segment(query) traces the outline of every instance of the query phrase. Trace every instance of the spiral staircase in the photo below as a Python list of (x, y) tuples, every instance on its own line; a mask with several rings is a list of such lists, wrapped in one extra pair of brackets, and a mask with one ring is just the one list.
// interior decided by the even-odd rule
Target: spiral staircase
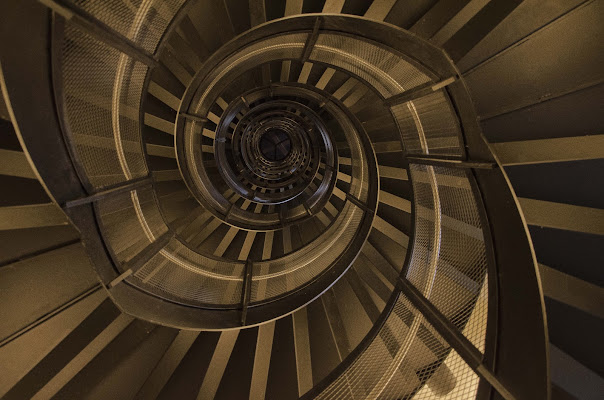
[(596, 399), (604, 397), (604, 298), (601, 247), (604, 230), (604, 145), (603, 126), (604, 2), (596, 0), (42, 0), (8, 1), (0, 5), (0, 67), (2, 90), (0, 146), (0, 398), (7, 399), (366, 399)]

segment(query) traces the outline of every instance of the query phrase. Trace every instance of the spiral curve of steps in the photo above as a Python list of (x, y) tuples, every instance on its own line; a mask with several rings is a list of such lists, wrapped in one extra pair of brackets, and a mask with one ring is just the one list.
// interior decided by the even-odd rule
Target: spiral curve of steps
[[(522, 149), (490, 142), (494, 121), (525, 109), (520, 100), (492, 113), (478, 75), (508, 47), (487, 43), (502, 25), (515, 23), (524, 7), (533, 13), (533, 2), (358, 0), (162, 0), (30, 0), (2, 7), (12, 19), (0, 33), (2, 40), (31, 25), (31, 35), (20, 35), (27, 52), (2, 51), (3, 128), (9, 133), (1, 144), (3, 188), (14, 181), (22, 195), (8, 195), (0, 211), (2, 232), (11, 234), (0, 272), (7, 272), (7, 304), (15, 308), (0, 336), (1, 398), (236, 399), (380, 399), (561, 398), (599, 392), (598, 367), (587, 357), (594, 389), (590, 392), (557, 377), (549, 346), (545, 305), (561, 296), (547, 285), (553, 273), (535, 257), (530, 199), (518, 198), (513, 157), (522, 158)], [(545, 28), (555, 29), (559, 19), (601, 9), (601, 1), (587, 1), (543, 11)], [(591, 208), (591, 222), (574, 229), (601, 236), (597, 208)], [(37, 90), (34, 101), (26, 92), (18, 71), (26, 67)], [(581, 310), (599, 316), (593, 305), (581, 303)], [(586, 135), (585, 149), (602, 138)], [(597, 161), (596, 149), (583, 156)]]

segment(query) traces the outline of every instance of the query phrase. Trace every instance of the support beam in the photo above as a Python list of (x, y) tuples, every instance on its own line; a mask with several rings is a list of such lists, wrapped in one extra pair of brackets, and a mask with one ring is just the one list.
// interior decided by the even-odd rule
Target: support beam
[(340, 100), (348, 93), (349, 93), (358, 82), (355, 78), (350, 78), (344, 82), (333, 94), (333, 95), (336, 99)]
[(179, 116), (189, 120), (196, 121), (202, 123), (204, 123), (208, 121), (208, 119), (201, 116), (189, 113), (180, 112), (179, 115)]
[(138, 393), (136, 398), (141, 399), (156, 399), (167, 382), (195, 341), (199, 335), (199, 331), (192, 331), (182, 330), (176, 337)]
[(532, 225), (591, 234), (604, 235), (604, 210), (567, 204), (551, 202), (542, 200), (523, 198), (518, 199), (528, 225)]
[[(229, 229), (223, 238), (214, 252), (214, 255), (218, 257), (222, 257), (233, 240), (239, 231), (239, 228), (234, 227), (230, 227)], [(228, 212), (227, 214), (227, 220), (228, 218)], [(232, 207), (228, 209), (230, 210)]]
[(373, 222), (373, 227), (403, 247), (408, 249), (409, 241), (409, 237), (404, 233), (387, 222), (380, 217), (376, 215)]
[(175, 132), (174, 131), (175, 127), (173, 121), (168, 121), (154, 115), (145, 112), (144, 117), (144, 124), (153, 128), (169, 134), (174, 136)]
[(483, 8), (488, 4), (490, 0), (470, 0), (465, 7), (446, 24), (431, 38), (431, 41), (438, 46), (442, 46), (445, 43), (459, 31), (465, 25)]
[(379, 201), (390, 206), (398, 209), (411, 214), (411, 203), (409, 200), (393, 195), (388, 192), (380, 190), (379, 195)]
[(147, 154), (153, 156), (176, 159), (176, 151), (174, 147), (168, 146), (159, 145), (147, 143), (146, 146)]
[(389, 141), (385, 142), (381, 142), (373, 143), (373, 146), (375, 153), (383, 153), (400, 152), (402, 151), (402, 147), (400, 141)]
[(321, 302), (324, 308), (325, 313), (328, 317), (328, 320), (331, 333), (335, 343), (339, 359), (341, 361), (352, 351), (351, 346), (349, 342), (341, 315), (337, 305), (333, 288), (331, 288), (320, 297)]
[(309, 328), (308, 323), (307, 308), (305, 307), (292, 314), (292, 318), (294, 337), (294, 342), (296, 365), (298, 388), (298, 393), (300, 397), (310, 390), (313, 386), (312, 369), (310, 347)]
[(152, 81), (149, 82), (148, 90), (149, 94), (150, 94), (174, 110), (178, 110), (180, 106), (180, 99), (164, 88), (158, 84)]
[(212, 217), (211, 221), (207, 224), (203, 230), (190, 241), (191, 247), (197, 247), (201, 245), (222, 223), (218, 218)]
[(431, 156), (424, 157), (420, 156), (410, 156), (407, 160), (411, 163), (439, 166), (455, 168), (468, 169), (492, 169), (496, 167), (496, 164), (491, 162), (479, 161), (470, 160), (466, 161), (442, 158), (435, 157)]
[(175, 236), (171, 231), (168, 231), (144, 249), (123, 265), (124, 272), (117, 277), (106, 286), (110, 289), (113, 288), (129, 276), (133, 275), (149, 261), (154, 256), (167, 245), (170, 240)]
[(345, 0), (326, 0), (323, 8), (322, 13), (341, 13), (343, 7), (345, 2)]
[(80, 372), (113, 340), (135, 319), (127, 314), (121, 314), (90, 343), (78, 354), (58, 373), (39, 390), (32, 398), (32, 400), (42, 400), (51, 398), (57, 394), (64, 386)]
[(19, 206), (0, 207), (0, 231), (7, 230), (21, 229), (42, 227), (53, 226), (68, 225), (69, 223), (66, 216), (58, 206), (53, 203), (48, 203), (44, 204), (39, 204)]
[(316, 85), (317, 88), (323, 91), (333, 76), (335, 72), (335, 70), (331, 68), (327, 68), (322, 75)]
[(364, 16), (366, 18), (375, 20), (379, 21), (383, 21), (390, 12), (397, 0), (374, 0), (366, 12)]
[(360, 208), (365, 212), (366, 212), (373, 215), (374, 211), (370, 209), (367, 205), (354, 196), (348, 193), (346, 193), (346, 198), (355, 205)]
[(450, 77), (435, 83), (436, 82), (429, 82), (405, 91), (402, 93), (395, 95), (384, 100), (384, 103), (388, 106), (393, 106), (417, 99), (423, 97), (443, 88), (453, 83), (457, 80), (457, 76), (453, 77)]
[(262, 256), (262, 260), (269, 260), (271, 257), (272, 253), (272, 249), (274, 237), (274, 231), (269, 231), (265, 233), (264, 243)]
[(138, 188), (144, 186), (151, 184), (151, 180), (149, 177), (145, 177), (124, 182), (113, 188), (99, 192), (89, 196), (82, 198), (69, 201), (65, 203), (64, 208), (69, 208), (93, 202), (118, 194), (130, 191)]
[(275, 322), (272, 321), (259, 326), (252, 375), (249, 400), (264, 400), (265, 398), (269, 370), (272, 350), (275, 326)]
[(310, 73), (313, 67), (313, 64), (309, 62), (305, 62), (302, 68), (298, 79), (298, 83), (305, 84), (306, 84), (310, 75)]
[(550, 343), (549, 347), (550, 349), (551, 381), (569, 393), (577, 399), (595, 399), (600, 397), (598, 395), (604, 393), (604, 378), (599, 375), (595, 372), (583, 365), (554, 345)]
[[(98, 283), (55, 309), (9, 336), (0, 340), (0, 348), (15, 340), (42, 325), (54, 317), (67, 311), (68, 309), (73, 308), (79, 303), (84, 301), (85, 299), (94, 295), (99, 301), (94, 301), (95, 307), (99, 305), (101, 301), (107, 297), (107, 292), (102, 290), (102, 285)], [(1, 390), (0, 395), (2, 395)]]
[(604, 318), (604, 288), (582, 280), (542, 264), (539, 264), (539, 272), (544, 295), (551, 298), (600, 318)]
[(249, 255), (256, 237), (257, 233), (256, 231), (247, 231), (245, 239), (242, 247), (238, 257), (238, 260), (243, 261), (247, 259)]
[(265, 22), (266, 22), (266, 17), (265, 0), (249, 0), (250, 23), (252, 28)]
[(309, 35), (304, 47), (302, 54), (301, 60), (300, 60), (303, 64), (307, 62), (310, 56), (318, 38), (321, 24), (321, 18), (317, 17), (314, 25), (313, 30)]
[(378, 169), (380, 178), (385, 178), (401, 180), (408, 181), (408, 171), (403, 168), (393, 167), (378, 165)]
[(180, 170), (176, 169), (172, 170), (165, 170), (153, 171), (152, 173), (153, 179), (157, 182), (171, 181), (182, 180), (182, 176), (180, 172)]
[(231, 356), (234, 346), (239, 334), (240, 330), (229, 330), (222, 332), (207, 370), (197, 397), (197, 400), (213, 399), (215, 396), (228, 362)]
[(35, 174), (27, 159), (27, 157), (24, 152), (0, 149), (0, 175), (4, 175), (32, 179), (37, 179)]
[(592, 135), (590, 136), (582, 136), (522, 141), (495, 143), (489, 145), (504, 166), (533, 164), (598, 159), (604, 157), (604, 135)]
[(286, 4), (284, 16), (290, 16), (297, 15), (302, 13), (303, 4), (303, 0), (286, 0)]

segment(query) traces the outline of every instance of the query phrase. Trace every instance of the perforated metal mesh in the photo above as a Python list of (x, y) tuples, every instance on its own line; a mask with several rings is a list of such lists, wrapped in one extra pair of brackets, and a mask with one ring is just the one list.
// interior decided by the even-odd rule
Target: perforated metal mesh
[[(294, 33), (269, 37), (251, 44), (226, 59), (218, 66), (214, 70), (211, 76), (211, 83), (205, 86), (201, 87), (192, 102), (194, 111), (200, 113), (200, 109), (204, 106), (210, 107), (223, 90), (231, 82), (227, 77), (233, 79), (243, 72), (248, 70), (256, 66), (278, 59), (297, 59), (301, 57), (308, 34), (304, 33)], [(192, 126), (187, 129), (189, 131), (194, 127)]]
[[(353, 157), (351, 161), (351, 174), (350, 194), (354, 196), (362, 202), (366, 202), (369, 196), (369, 170), (366, 158), (357, 157)], [(354, 154), (353, 150), (352, 154)]]
[(278, 296), (302, 285), (319, 275), (335, 262), (350, 244), (355, 237), (363, 217), (363, 210), (348, 202), (335, 222), (318, 238), (302, 250), (282, 258), (266, 262), (254, 264), (253, 279), (251, 291), (251, 301), (256, 302)]
[[(466, 172), (442, 168), (411, 165), (416, 205), (414, 250), (407, 278), (483, 352), (487, 307), (486, 254), (479, 217)], [(98, 188), (145, 175), (147, 171), (140, 145), (139, 106), (146, 67), (67, 24), (62, 50), (63, 89), (66, 118), (75, 143), (78, 157), (93, 186)], [(462, 399), (475, 397), (479, 378), (411, 304), (401, 295), (381, 331), (365, 352), (318, 397), (323, 398), (441, 398)], [(175, 238), (126, 281), (153, 294), (189, 305), (239, 305), (243, 286), (244, 264), (218, 261), (193, 252)], [(277, 260), (254, 265), (251, 302), (271, 299), (310, 281), (331, 266), (353, 240), (362, 221), (364, 211), (348, 202), (338, 219), (325, 233), (325, 240), (334, 240), (327, 248), (316, 245)], [(390, 97), (428, 82), (428, 77), (400, 57), (373, 43), (337, 34), (320, 34), (310, 59), (334, 65), (355, 74), (376, 88), (383, 97)], [(167, 231), (149, 187), (103, 199), (98, 205), (99, 215), (107, 241), (121, 263), (127, 262)], [(458, 123), (445, 92), (440, 91), (392, 108), (408, 152), (461, 156)], [(169, 22), (184, 1), (180, 0), (163, 1), (74, 0), (74, 3), (148, 51), (154, 51)], [(272, 38), (253, 44), (228, 59), (205, 94), (211, 91), (217, 81), (244, 61), (259, 64), (275, 58), (299, 58), (308, 34), (294, 34)], [(367, 169), (353, 165), (352, 189), (363, 202), (368, 197), (366, 176)]]
[(244, 268), (245, 264), (239, 263), (217, 261), (195, 253), (176, 239), (172, 239), (167, 245), (131, 277), (128, 281), (155, 295), (190, 305), (238, 305), (241, 301)]
[(431, 276), (436, 267), (437, 257), (435, 250), (440, 246), (440, 227), (435, 225), (435, 220), (438, 210), (438, 203), (435, 204), (435, 198), (433, 193), (433, 189), (436, 185), (435, 175), (432, 168), (422, 165), (410, 164), (411, 177), (414, 178), (418, 170), (421, 173), (424, 180), (413, 180), (413, 185), (415, 208), (415, 231), (412, 254), (408, 269), (407, 276), (424, 295), (431, 290)]
[(87, 12), (116, 31), (153, 54), (158, 43), (173, 17), (183, 4), (185, 0), (164, 0), (160, 1), (150, 0), (71, 0), (77, 7)]
[(140, 142), (139, 107), (143, 83), (148, 68), (67, 24), (65, 29), (65, 38), (61, 49), (63, 96), (65, 119), (74, 142), (78, 158), (92, 186), (96, 188), (107, 186), (146, 175), (147, 171)]
[(405, 296), (401, 295), (397, 301), (392, 312), (377, 336), (364, 352), (352, 363), (350, 367), (316, 398), (323, 399), (377, 398), (384, 399), (433, 399), (437, 398), (466, 399), (475, 397), (478, 386), (479, 378), (413, 306)]
[(386, 98), (417, 86), (428, 81), (428, 77), (406, 61), (392, 52), (366, 40), (362, 40), (347, 36), (328, 33), (330, 34), (320, 34), (309, 59), (339, 67), (356, 75), (365, 80), (379, 92), (382, 96)]
[(126, 262), (149, 246), (153, 240), (167, 232), (167, 227), (162, 220), (151, 186), (134, 191), (126, 192), (107, 197), (97, 202), (98, 217), (100, 221), (104, 237), (120, 263)]
[[(471, 176), (465, 171), (456, 169), (412, 164), (410, 168), (414, 188), (416, 207), (415, 223), (416, 231), (413, 254), (407, 277), (451, 322), (471, 340), (480, 351), (484, 351), (484, 343), (486, 332), (488, 288), (486, 284), (487, 268), (486, 250), (484, 242), (483, 229), (469, 180)], [(481, 317), (470, 319), (472, 313), (479, 313)], [(477, 304), (479, 296), (486, 300)], [(440, 231), (440, 235), (435, 235), (435, 230)]]
[(459, 124), (444, 89), (414, 100), (396, 105), (391, 108), (393, 114), (396, 120), (403, 139), (406, 151), (413, 154), (432, 154), (456, 156), (462, 156), (462, 148), (459, 137), (460, 133)]

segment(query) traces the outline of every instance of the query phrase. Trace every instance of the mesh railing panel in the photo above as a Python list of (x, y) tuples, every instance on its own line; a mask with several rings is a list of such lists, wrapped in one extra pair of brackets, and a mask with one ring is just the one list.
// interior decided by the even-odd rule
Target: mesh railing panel
[[(478, 297), (488, 297), (488, 289), (486, 284), (487, 266), (486, 250), (480, 216), (470, 183), (471, 176), (465, 170), (412, 164), (410, 168), (414, 188), (416, 207), (416, 231), (414, 254), (407, 275), (408, 280), (429, 299), (435, 307), (453, 323), (480, 351), (484, 351), (484, 344), (486, 333), (486, 302), (479, 303), (480, 309), (476, 310)], [(440, 228), (440, 237), (436, 237), (430, 229)], [(478, 311), (483, 318), (469, 318)]]
[(105, 198), (97, 202), (98, 217), (101, 223), (104, 237), (120, 263), (126, 262), (139, 253), (152, 243), (152, 238), (156, 239), (167, 232), (167, 228), (161, 216), (151, 187), (146, 187), (137, 190), (118, 194)]
[(155, 295), (189, 305), (238, 305), (241, 301), (244, 268), (245, 264), (219, 261), (205, 257), (194, 252), (176, 239), (172, 239), (161, 251), (154, 256), (127, 281)]
[(146, 175), (147, 171), (140, 142), (139, 105), (147, 67), (135, 61), (77, 29), (67, 24), (64, 33), (65, 37), (61, 49), (63, 100), (66, 121), (73, 140), (77, 156), (92, 186), (96, 189)]
[(352, 242), (363, 219), (364, 213), (360, 208), (348, 202), (334, 223), (318, 238), (302, 250), (276, 260), (254, 264), (253, 278), (251, 292), (251, 301), (256, 302), (278, 296), (303, 285), (319, 275), (334, 263)]
[[(281, 59), (299, 59), (302, 55), (308, 34), (304, 33), (293, 33), (270, 37), (253, 43), (242, 49), (235, 54), (230, 56), (220, 63), (207, 78), (210, 83), (200, 86), (192, 102), (194, 112), (199, 114), (201, 108), (205, 107), (209, 108), (220, 94), (231, 82), (227, 76), (234, 80), (242, 73), (256, 66), (276, 60)], [(194, 125), (187, 127), (187, 131), (194, 129)]]
[(151, 53), (155, 51), (157, 45), (172, 19), (183, 4), (185, 0), (164, 0), (160, 1), (150, 0), (132, 0), (128, 1), (116, 0), (71, 0), (77, 7), (87, 12), (120, 34), (129, 39)]
[(415, 232), (413, 246), (413, 250), (407, 273), (407, 277), (424, 295), (431, 290), (431, 272), (436, 268), (436, 259), (434, 255), (434, 249), (439, 246), (440, 236), (440, 227), (434, 224), (436, 214), (435, 210), (438, 206), (435, 202), (433, 191), (435, 184), (435, 175), (432, 168), (422, 165), (410, 164), (411, 177), (414, 178), (418, 172), (423, 175), (424, 181), (412, 179), (413, 185), (415, 208)]
[(446, 396), (453, 399), (465, 399), (475, 397), (479, 378), (455, 352), (449, 345), (421, 315), (402, 293), (396, 303), (392, 312), (376, 337), (367, 348), (351, 365), (347, 370), (316, 397), (322, 399), (378, 398), (382, 399), (431, 399)]
[(330, 34), (320, 34), (309, 59), (339, 67), (356, 75), (370, 84), (385, 98), (398, 94), (427, 82), (429, 78), (412, 65), (399, 56), (390, 51), (370, 42), (347, 36), (328, 33)]
[(405, 149), (410, 154), (430, 154), (456, 156), (462, 156), (462, 146), (460, 140), (460, 127), (445, 91), (441, 90), (414, 100), (395, 105), (391, 109), (403, 138)]
[(369, 170), (366, 158), (353, 157), (351, 163), (351, 171), (350, 194), (354, 196), (362, 202), (366, 202), (369, 196)]

